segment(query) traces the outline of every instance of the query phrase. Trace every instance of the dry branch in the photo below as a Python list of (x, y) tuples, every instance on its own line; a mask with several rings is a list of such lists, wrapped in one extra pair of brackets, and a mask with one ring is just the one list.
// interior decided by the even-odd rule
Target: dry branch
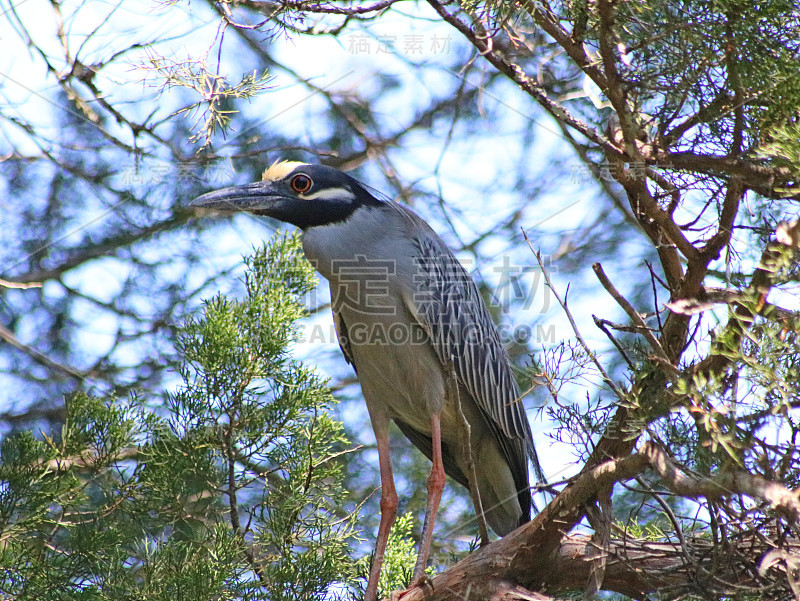
[(714, 500), (733, 494), (743, 494), (768, 504), (774, 509), (785, 515), (793, 522), (800, 523), (800, 502), (797, 491), (791, 491), (779, 484), (741, 470), (730, 470), (713, 477), (692, 477), (685, 473), (667, 454), (652, 443), (646, 443), (639, 452), (647, 457), (650, 465), (661, 477), (661, 482), (676, 494), (686, 497)]
[(559, 556), (563, 532), (571, 529), (582, 518), (584, 504), (595, 498), (599, 491), (612, 486), (617, 481), (632, 478), (647, 466), (647, 457), (637, 454), (621, 460), (608, 461), (581, 475), (563, 491), (531, 521), (505, 537), (482, 548), (433, 579), (433, 596), (426, 596), (423, 589), (413, 589), (404, 597), (404, 601), (463, 600), (468, 593), (473, 599), (492, 599), (499, 583), (504, 582), (511, 586), (517, 585), (532, 589), (542, 589), (552, 575), (552, 562)]
[(641, 316), (616, 288), (605, 273), (600, 263), (595, 263), (592, 267), (599, 280), (603, 286), (626, 313), (630, 318), (636, 328), (646, 339), (658, 356), (664, 363), (669, 363), (670, 360), (659, 342), (645, 323)]
[[(529, 523), (503, 538), (482, 548), (434, 578), (428, 586), (411, 590), (402, 598), (406, 601), (456, 601), (466, 599), (526, 599), (519, 587), (553, 593), (582, 589), (582, 584), (598, 576), (598, 551), (603, 551), (602, 582), (595, 583), (596, 588), (638, 597), (666, 588), (691, 592), (713, 573), (713, 581), (702, 585), (724, 594), (758, 591), (765, 584), (758, 575), (758, 566), (764, 556), (774, 548), (774, 543), (752, 532), (732, 545), (716, 545), (707, 537), (694, 538), (681, 534), (681, 540), (652, 541), (630, 537), (605, 539), (601, 547), (589, 536), (568, 533), (586, 512), (586, 507), (617, 482), (633, 479), (650, 466), (661, 476), (665, 485), (679, 494), (696, 498), (717, 499), (730, 495), (746, 495), (768, 504), (797, 524), (800, 519), (800, 502), (795, 493), (776, 483), (739, 471), (713, 478), (688, 477), (681, 468), (653, 443), (646, 443), (640, 451), (621, 460), (611, 460), (581, 474)], [(793, 552), (800, 552), (800, 540), (790, 539), (783, 543)], [(720, 553), (729, 557), (721, 562)]]

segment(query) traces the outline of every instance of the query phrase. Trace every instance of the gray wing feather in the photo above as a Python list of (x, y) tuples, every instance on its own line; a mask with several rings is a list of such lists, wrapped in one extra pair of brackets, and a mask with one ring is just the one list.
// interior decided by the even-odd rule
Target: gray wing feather
[(531, 459), (538, 481), (545, 481), (533, 443), (530, 426), (521, 401), (519, 389), (513, 376), (507, 354), (501, 343), (499, 334), (474, 282), (444, 243), (421, 219), (415, 218), (428, 235), (420, 236), (417, 241), (419, 255), (417, 261), (413, 299), (408, 300), (411, 312), (430, 336), (437, 355), (444, 365), (453, 360), (457, 378), (489, 419), (488, 424), (495, 432), (498, 441), (513, 470), (524, 469), (525, 456)]

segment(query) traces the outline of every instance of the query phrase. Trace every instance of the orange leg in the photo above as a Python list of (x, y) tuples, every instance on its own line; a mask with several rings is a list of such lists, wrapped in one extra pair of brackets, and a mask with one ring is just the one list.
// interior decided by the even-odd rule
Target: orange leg
[(398, 497), (395, 488), (389, 450), (389, 443), (388, 430), (384, 428), (376, 428), (375, 432), (378, 452), (382, 487), (380, 504), (381, 514), (380, 524), (364, 601), (377, 601), (378, 585), (384, 556), (390, 531), (396, 517), (398, 505)]
[(430, 474), (427, 480), (427, 488), (428, 494), (421, 542), (417, 560), (413, 574), (411, 586), (417, 586), (425, 580), (425, 571), (431, 544), (435, 519), (441, 499), (445, 481), (445, 473), (442, 460), (440, 417), (438, 413), (431, 416), (432, 458), (432, 466)]

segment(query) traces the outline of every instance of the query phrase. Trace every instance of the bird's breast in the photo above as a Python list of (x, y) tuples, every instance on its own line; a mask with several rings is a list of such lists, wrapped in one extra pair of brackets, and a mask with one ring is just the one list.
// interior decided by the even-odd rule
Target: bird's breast
[(353, 361), (368, 405), (371, 412), (383, 412), (388, 418), (401, 419), (425, 432), (429, 430), (429, 411), (440, 411), (444, 402), (444, 383), (441, 365), (427, 333), (410, 312), (404, 300), (413, 294), (416, 246), (392, 221), (392, 215), (377, 209), (358, 209), (347, 222), (329, 226), (311, 228), (304, 233), (303, 245), (306, 255), (330, 284), (332, 305)]

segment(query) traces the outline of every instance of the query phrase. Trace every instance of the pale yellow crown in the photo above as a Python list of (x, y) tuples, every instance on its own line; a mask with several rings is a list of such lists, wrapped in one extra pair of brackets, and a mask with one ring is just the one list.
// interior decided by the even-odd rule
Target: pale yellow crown
[(284, 178), (296, 168), (306, 164), (301, 162), (284, 160), (277, 160), (265, 170), (262, 175), (262, 181), (276, 181)]

